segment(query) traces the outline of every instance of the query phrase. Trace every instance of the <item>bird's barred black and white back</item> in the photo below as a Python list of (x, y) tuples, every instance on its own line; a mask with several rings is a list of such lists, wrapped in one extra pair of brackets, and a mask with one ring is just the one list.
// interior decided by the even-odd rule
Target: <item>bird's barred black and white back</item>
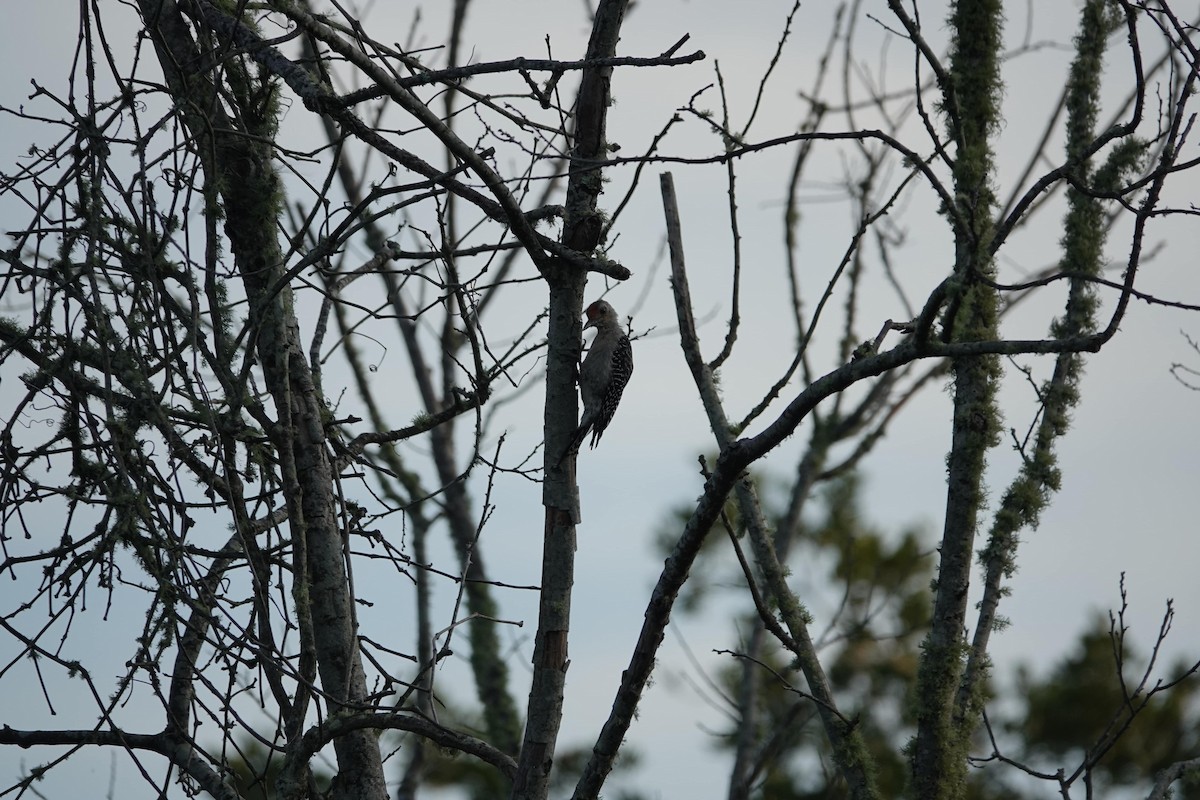
[(587, 321), (583, 329), (596, 328), (597, 334), (580, 366), (578, 381), (584, 408), (580, 423), (571, 438), (570, 443), (560, 460), (570, 453), (576, 452), (590, 432), (592, 449), (596, 446), (614, 416), (625, 388), (633, 372), (633, 362), (631, 342), (621, 326), (615, 309), (604, 300), (597, 300), (585, 309)]
[(614, 348), (611, 360), (611, 376), (603, 400), (593, 423), (590, 447), (594, 448), (611, 421), (619, 404), (625, 388), (630, 379), (634, 367), (631, 342), (627, 336), (622, 335)]

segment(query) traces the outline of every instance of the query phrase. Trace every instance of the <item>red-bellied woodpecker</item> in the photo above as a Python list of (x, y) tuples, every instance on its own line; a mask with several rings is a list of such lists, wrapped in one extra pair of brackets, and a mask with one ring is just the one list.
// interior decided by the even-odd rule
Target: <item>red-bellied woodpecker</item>
[(587, 322), (583, 329), (596, 328), (597, 334), (579, 370), (579, 383), (583, 406), (583, 412), (580, 424), (572, 437), (567, 453), (578, 449), (590, 431), (592, 449), (597, 444), (613, 417), (633, 370), (633, 360), (630, 340), (622, 330), (616, 311), (607, 301), (597, 300), (586, 308)]

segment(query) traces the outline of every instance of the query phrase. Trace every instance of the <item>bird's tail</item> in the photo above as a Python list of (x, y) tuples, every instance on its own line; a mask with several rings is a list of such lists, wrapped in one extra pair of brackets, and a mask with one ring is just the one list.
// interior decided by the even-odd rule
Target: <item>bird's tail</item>
[(570, 438), (568, 445), (558, 460), (555, 466), (560, 466), (567, 456), (578, 451), (590, 430), (592, 429), (592, 419), (585, 418)]

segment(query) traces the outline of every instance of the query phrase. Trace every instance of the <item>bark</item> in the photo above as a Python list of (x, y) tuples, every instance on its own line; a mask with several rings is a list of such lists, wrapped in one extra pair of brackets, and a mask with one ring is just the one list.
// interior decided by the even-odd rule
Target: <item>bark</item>
[[(428, 429), (439, 482), (445, 487), (444, 502), (449, 531), (460, 563), (467, 563), (465, 592), (469, 610), (477, 616), (468, 627), (472, 669), (489, 739), (504, 752), (515, 756), (520, 744), (520, 719), (509, 686), (507, 665), (502, 657), (495, 618), (499, 616), (482, 555), (475, 541), (476, 526), (471, 514), (472, 498), (455, 464), (454, 417)], [(448, 410), (456, 401), (452, 386), (439, 398), (428, 362), (422, 349), (412, 312), (406, 303), (403, 287), (395, 274), (385, 270), (379, 276), (396, 311), (397, 322), (410, 362), (413, 377), (426, 412), (431, 418)], [(346, 159), (338, 163), (338, 176), (351, 202), (359, 203), (366, 197), (361, 181)], [(387, 237), (376, 219), (363, 225), (370, 252), (382, 252), (387, 246)], [(381, 431), (390, 428), (377, 408), (369, 387), (363, 385), (360, 394), (372, 409), (373, 429)], [(414, 549), (424, 549), (426, 526), (414, 521)], [(397, 461), (391, 466), (397, 475), (410, 476), (400, 465), (395, 449), (388, 447), (386, 457)], [(339, 135), (331, 119), (322, 116), (329, 142), (335, 143)], [(419, 596), (428, 598), (427, 573), (418, 571)], [(423, 497), (429, 492), (414, 484), (406, 486), (410, 498)], [(474, 392), (481, 405), (490, 393), (488, 385), (477, 385)], [(315, 60), (317, 56), (309, 38), (305, 56)], [(425, 635), (418, 636), (418, 649), (429, 647)], [(420, 663), (432, 665), (432, 659), (421, 657)], [(430, 674), (423, 673), (420, 681), (429, 682)], [(358, 369), (355, 376), (362, 382), (364, 373)], [(419, 513), (415, 506), (409, 508), (410, 516)], [(428, 702), (427, 692), (421, 692), (422, 702)], [(423, 556), (416, 555), (418, 563), (426, 563)]]
[[(207, 185), (219, 195), (233, 258), (246, 292), (253, 338), (267, 388), (278, 418), (269, 434), (278, 456), (284, 485), (293, 552), (293, 594), (305, 649), (314, 657), (330, 716), (353, 706), (367, 695), (344, 559), (342, 532), (337, 523), (334, 475), (325, 434), (323, 404), (301, 343), (289, 286), (283, 277), (283, 256), (277, 236), (277, 218), (281, 208), (281, 188), (271, 162), (270, 142), (276, 120), (264, 97), (262, 107), (240, 107), (238, 123), (225, 113), (209, 74), (200, 70), (202, 54), (173, 2), (140, 0), (139, 6), (168, 83), (179, 104), (202, 161)], [(357, 729), (334, 741), (338, 769), (330, 795), (335, 798), (386, 798), (387, 794), (376, 733)], [(224, 94), (237, 101), (237, 91)]]
[[(1068, 431), (1071, 411), (1079, 401), (1078, 383), (1082, 374), (1084, 358), (1080, 353), (1059, 353), (1051, 378), (1041, 387), (1042, 412), (1032, 450), (1023, 452), (1024, 460), (1021, 471), (1005, 492), (989, 533), (988, 544), (981, 554), (984, 570), (983, 596), (963, 680), (956, 701), (956, 726), (965, 737), (980, 723), (984, 683), (989, 672), (988, 647), (1003, 592), (1003, 582), (1015, 571), (1018, 534), (1024, 527), (1036, 527), (1040, 513), (1060, 484), (1054, 445)], [(1091, 186), (1096, 178), (1088, 157), (1094, 142), (1105, 47), (1117, 19), (1108, 15), (1105, 0), (1089, 0), (1082, 9), (1074, 61), (1066, 95), (1068, 160), (1080, 183)], [(1062, 271), (1080, 277), (1072, 278), (1065, 311), (1050, 329), (1055, 336), (1079, 336), (1095, 332), (1097, 299), (1088, 278), (1099, 276), (1103, 268), (1103, 247), (1106, 238), (1101, 200), (1073, 187), (1067, 191), (1069, 207), (1064, 224)]]
[[(525, 734), (512, 797), (545, 799), (561, 718), (567, 668), (569, 664), (568, 640), (577, 524), (580, 518), (574, 454), (560, 461), (579, 418), (575, 384), (581, 348), (581, 316), (587, 273), (565, 264), (552, 264), (544, 272), (550, 291), (550, 306), (545, 409), (545, 481), (543, 489), (545, 516), (540, 606)], [(562, 240), (569, 249), (588, 254), (599, 244), (604, 221), (596, 206), (601, 187), (601, 172), (591, 165), (603, 159), (606, 148), (606, 121), (610, 98), (611, 67), (593, 66), (584, 69), (576, 105), (575, 127)], [(614, 56), (627, 0), (602, 0), (597, 8), (586, 58), (590, 60)]]
[[(948, 459), (948, 490), (931, 629), (923, 645), (916, 692), (917, 733), (911, 751), (912, 795), (933, 800), (963, 797), (966, 787), (968, 741), (953, 725), (954, 700), (963, 671), (965, 622), (978, 514), (985, 498), (984, 477), (987, 450), (996, 444), (999, 425), (995, 396), (1000, 370), (996, 358), (984, 355), (956, 358), (952, 365), (954, 396), (951, 449)], [(948, 86), (943, 87), (950, 136), (956, 146), (953, 172), (955, 191), (955, 269), (943, 323), (943, 338), (960, 343), (996, 340), (996, 291), (983, 282), (995, 274), (989, 250), (995, 204), (991, 189), (994, 171), (990, 140), (999, 118), (1001, 6), (998, 0), (964, 1), (955, 4), (950, 23), (954, 34)]]
[[(871, 761), (863, 739), (852, 723), (838, 711), (835, 699), (808, 629), (808, 614), (789, 586), (760, 503), (750, 481), (743, 477), (736, 481), (734, 491), (742, 522), (746, 526), (754, 551), (756, 564), (763, 577), (767, 595), (778, 610), (790, 636), (787, 646), (791, 649), (816, 701), (816, 709), (832, 747), (834, 761), (846, 782), (852, 798), (873, 798), (878, 796)], [(719, 394), (713, 368), (703, 361), (696, 332), (682, 248), (682, 238), (673, 184), (669, 172), (661, 177), (671, 251), (672, 281), (680, 327), (682, 348), (703, 402), (714, 437), (723, 455), (736, 444)]]

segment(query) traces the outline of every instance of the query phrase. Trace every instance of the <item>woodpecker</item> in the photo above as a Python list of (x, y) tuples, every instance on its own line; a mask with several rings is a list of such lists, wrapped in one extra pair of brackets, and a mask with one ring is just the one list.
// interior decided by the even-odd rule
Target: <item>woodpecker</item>
[(630, 340), (621, 328), (616, 311), (605, 300), (598, 300), (589, 305), (585, 312), (587, 319), (584, 329), (594, 328), (598, 331), (579, 370), (579, 383), (583, 406), (583, 414), (579, 425), (572, 437), (567, 453), (577, 450), (590, 431), (592, 449), (597, 444), (613, 417), (634, 367)]

